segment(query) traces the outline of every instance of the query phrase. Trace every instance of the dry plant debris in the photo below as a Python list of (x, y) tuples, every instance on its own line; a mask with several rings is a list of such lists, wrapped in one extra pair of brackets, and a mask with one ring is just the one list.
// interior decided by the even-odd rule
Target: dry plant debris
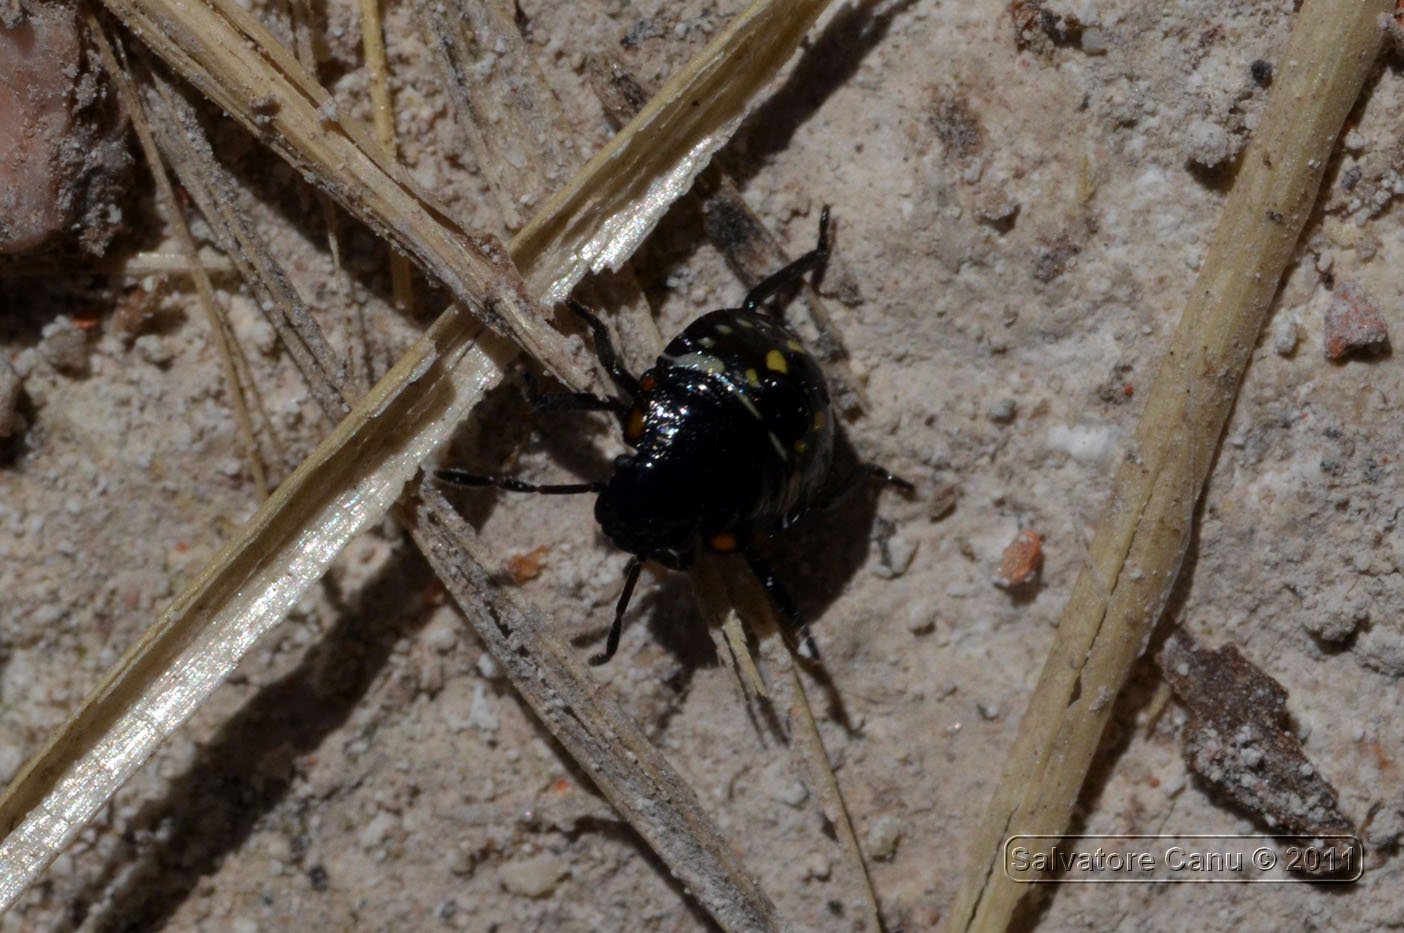
[(1180, 740), (1188, 766), (1226, 800), (1250, 813), (1261, 826), (1277, 835), (1311, 837), (1357, 835), (1357, 826), (1341, 811), (1336, 790), (1307, 756), (1293, 728), (1287, 709), (1288, 691), (1250, 661), (1231, 643), (1216, 649), (1200, 648), (1190, 636), (1179, 632), (1166, 641), (1157, 659), (1162, 673), (1190, 714)]

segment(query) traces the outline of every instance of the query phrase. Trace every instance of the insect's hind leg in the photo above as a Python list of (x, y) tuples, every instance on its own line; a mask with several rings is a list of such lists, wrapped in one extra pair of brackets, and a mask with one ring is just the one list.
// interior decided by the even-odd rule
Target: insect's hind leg
[(752, 572), (758, 579), (778, 613), (789, 626), (796, 639), (798, 656), (807, 660), (818, 659), (818, 650), (809, 630), (793, 600), (769, 565), (747, 551), (744, 556)]
[(591, 330), (597, 357), (617, 388), (626, 394), (631, 402), (640, 392), (637, 379), (625, 369), (617, 354), (607, 329), (600, 319), (576, 300), (572, 298), (567, 303), (571, 311), (585, 322)]
[(798, 280), (809, 271), (822, 265), (829, 256), (828, 232), (830, 212), (829, 206), (825, 205), (821, 211), (818, 242), (815, 248), (767, 277), (754, 287), (747, 295), (741, 309), (747, 313), (754, 313), (760, 305), (781, 290)]

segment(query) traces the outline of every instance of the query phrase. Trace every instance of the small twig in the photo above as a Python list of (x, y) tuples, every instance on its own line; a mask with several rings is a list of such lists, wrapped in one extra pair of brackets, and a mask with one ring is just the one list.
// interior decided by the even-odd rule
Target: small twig
[[(380, 10), (380, 0), (360, 0), (362, 45), (368, 71), (376, 136), (387, 159), (393, 161), (399, 157), (393, 105), (388, 86), (388, 70)], [(403, 255), (392, 250), (390, 260), (393, 294), (396, 307), (403, 312), (412, 313), (414, 301), (410, 264)]]
[[(421, 30), (438, 63), (448, 97), (478, 165), (493, 192), (505, 228), (518, 231), (528, 222), (524, 209), (563, 184), (580, 164), (568, 115), (538, 67), (532, 48), (521, 37), (508, 3), (498, 0), (446, 0), (446, 2), (416, 4)], [(643, 293), (631, 274), (620, 274), (611, 292), (617, 329), (632, 338), (620, 342), (621, 351), (630, 364), (652, 363), (664, 343)], [(492, 69), (478, 67), (484, 56), (491, 56)]]
[[(365, 302), (349, 300), (348, 280), (343, 267), (340, 232), (340, 214), (336, 203), (326, 191), (319, 190), (314, 192), (321, 209), (333, 274), (332, 279), (346, 304), (353, 308), (358, 337), (355, 351), (348, 354), (352, 375), (356, 383), (356, 395), (364, 395), (382, 373), (373, 374), (372, 332), (367, 323)], [(320, 75), (314, 42), (314, 16), (309, 0), (286, 0), (287, 9), (295, 55), (305, 70), (315, 78)]]
[(350, 409), (345, 370), (312, 315), (258, 229), (249, 220), (241, 187), (215, 157), (194, 109), (180, 90), (168, 82), (156, 67), (145, 70), (151, 88), (145, 96), (154, 132), (183, 186), (205, 218), (214, 237), (259, 300), (255, 304), (263, 312), (308, 385), (314, 399), (330, 420), (340, 420)]
[(87, 10), (87, 26), (95, 41), (105, 69), (117, 87), (131, 120), (171, 228), (188, 264), (188, 271), (196, 288), (199, 304), (208, 322), (227, 385), (249, 461), (252, 477), (260, 500), (267, 500), (270, 489), (247, 401), (246, 388), (253, 385), (246, 368), (241, 375), (232, 348), (234, 337), (218, 307), (211, 281), (200, 261), (198, 250), (185, 219), (127, 69), (119, 64), (105, 32), (92, 11)]
[(859, 882), (862, 889), (869, 920), (874, 931), (881, 931), (883, 927), (875, 888), (854, 829), (842, 791), (828, 758), (797, 663), (791, 657), (789, 667), (793, 700), (791, 708), (792, 733), (798, 741), (804, 758), (807, 762), (821, 810), (834, 829), (852, 874)]

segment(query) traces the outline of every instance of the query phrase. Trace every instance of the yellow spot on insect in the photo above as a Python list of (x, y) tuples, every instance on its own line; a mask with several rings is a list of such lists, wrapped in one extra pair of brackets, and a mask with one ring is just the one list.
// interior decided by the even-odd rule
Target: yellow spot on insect
[(761, 384), (758, 372), (753, 368), (748, 368), (745, 373), (747, 381), (752, 388), (759, 388)]
[(803, 352), (803, 347), (798, 341), (791, 339), (786, 341), (786, 346), (791, 350), (795, 352)]
[(812, 424), (815, 431), (823, 431), (827, 426), (827, 418), (824, 410), (819, 410), (814, 413)]
[(766, 356), (766, 365), (768, 369), (783, 374), (788, 374), (788, 369), (787, 362), (783, 354), (778, 349), (771, 349)]
[(733, 329), (730, 325), (724, 324), (717, 324), (714, 329), (720, 334), (725, 336), (733, 333)]
[(639, 408), (635, 407), (629, 412), (625, 433), (626, 440), (632, 442), (637, 440), (642, 436), (644, 425), (644, 412)]
[(807, 444), (803, 439), (799, 439), (794, 442), (793, 447), (796, 454), (802, 454), (807, 450)]
[(715, 551), (725, 553), (734, 551), (738, 548), (738, 543), (734, 535), (729, 532), (724, 532), (712, 536), (708, 541), (709, 547)]

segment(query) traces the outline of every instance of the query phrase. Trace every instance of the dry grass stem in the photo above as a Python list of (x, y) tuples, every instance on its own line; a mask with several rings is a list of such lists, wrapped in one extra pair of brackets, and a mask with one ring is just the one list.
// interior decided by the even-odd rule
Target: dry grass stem
[(969, 874), (945, 922), (948, 930), (1004, 930), (1027, 886), (1013, 882), (1001, 869), (1002, 840), (1012, 833), (1049, 834), (1063, 832), (1117, 697), (1166, 603), (1190, 539), (1197, 504), (1248, 363), (1280, 281), (1315, 202), (1324, 169), (1341, 128), (1375, 62), (1383, 37), (1381, 19), (1394, 5), (1386, 0), (1311, 0), (1302, 7), (1254, 137), (1245, 152), (1189, 301), (1149, 392), (1133, 446), (1118, 471), (1090, 549), (1090, 562), (1079, 575), (1002, 777), (971, 844)]
[(810, 783), (815, 787), (817, 799), (825, 817), (833, 827), (851, 874), (861, 888), (867, 914), (866, 919), (872, 930), (881, 931), (883, 927), (875, 888), (855, 833), (847, 806), (817, 725), (804, 682), (797, 665), (792, 660), (786, 665), (789, 671), (792, 701), (790, 712), (792, 731), (810, 773)]
[[(398, 157), (398, 147), (394, 122), (394, 112), (389, 89), (389, 71), (386, 55), (379, 0), (360, 0), (362, 46), (368, 72), (372, 100), (373, 122), (377, 138), (387, 159), (394, 162)], [(396, 307), (409, 313), (413, 308), (413, 291), (410, 265), (404, 256), (392, 251), (390, 259), (392, 286)], [(299, 53), (299, 60), (306, 63), (307, 59)]]
[(246, 196), (236, 178), (219, 163), (202, 128), (195, 108), (185, 97), (181, 89), (166, 81), (157, 70), (149, 70), (145, 103), (160, 147), (208, 224), (218, 246), (231, 258), (241, 277), (258, 299), (257, 303), (307, 383), (314, 400), (333, 424), (350, 411), (346, 371), (299, 294), (256, 226), (248, 220)]

